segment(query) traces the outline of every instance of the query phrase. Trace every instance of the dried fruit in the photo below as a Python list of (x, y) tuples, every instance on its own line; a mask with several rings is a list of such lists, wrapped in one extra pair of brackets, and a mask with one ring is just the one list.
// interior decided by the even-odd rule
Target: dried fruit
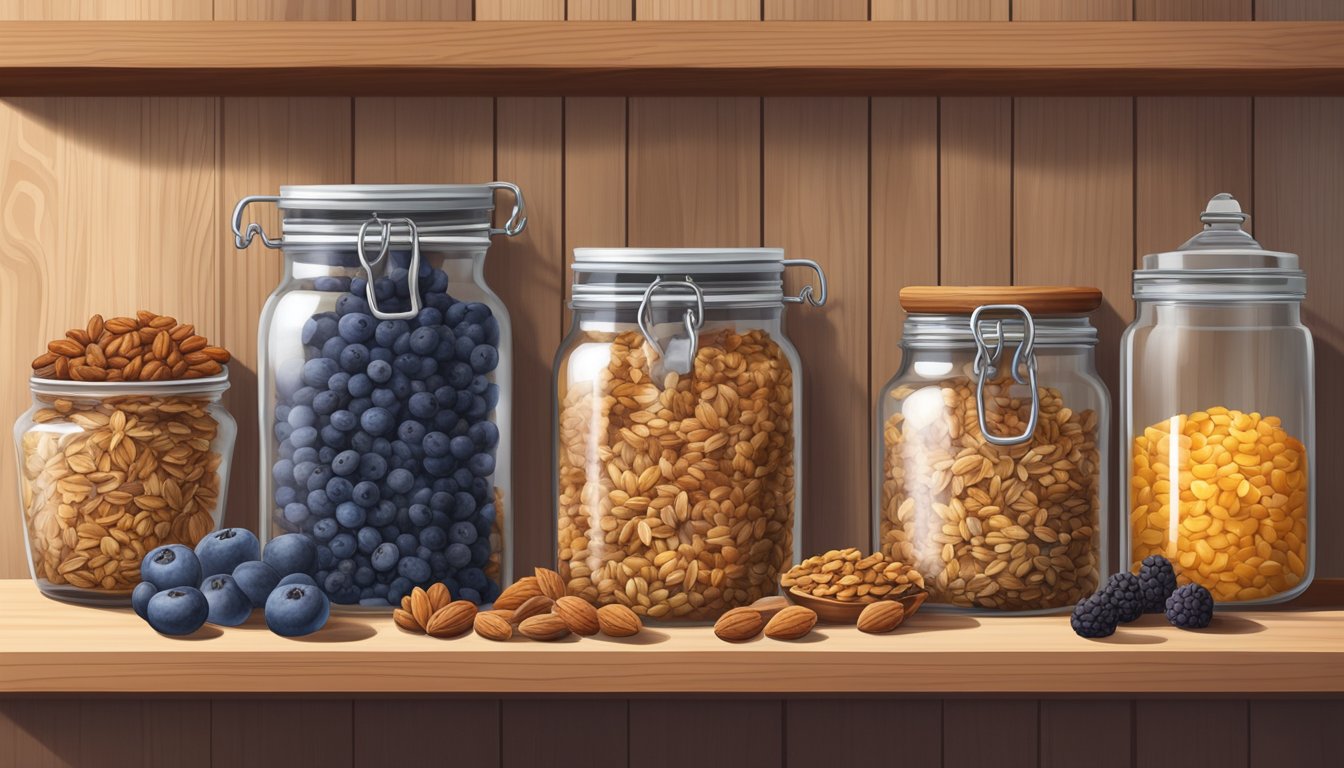
[(495, 641), (505, 641), (511, 638), (513, 630), (510, 621), (498, 613), (492, 612), (480, 612), (475, 616), (474, 625), (475, 632), (483, 638)]
[(628, 637), (638, 634), (642, 629), (642, 623), (637, 615), (627, 606), (617, 604), (603, 605), (596, 610), (600, 629), (603, 634), (612, 637)]
[(801, 638), (810, 632), (817, 622), (817, 614), (809, 608), (803, 606), (793, 605), (782, 610), (767, 623), (764, 630), (767, 637), (780, 640), (792, 640)]
[(469, 601), (461, 600), (450, 604), (434, 612), (424, 626), (425, 633), (433, 637), (442, 638), (449, 638), (458, 636), (472, 629), (477, 612), (476, 606)]
[(759, 635), (766, 624), (766, 620), (762, 617), (761, 613), (749, 607), (738, 607), (725, 612), (716, 622), (714, 626), (715, 635), (723, 640), (731, 642), (739, 642), (751, 639)]
[(532, 639), (542, 641), (550, 641), (560, 639), (569, 635), (570, 631), (563, 619), (553, 614), (539, 614), (528, 618), (522, 621), (519, 626), (520, 633)]
[(503, 590), (499, 597), (495, 601), (493, 606), (497, 609), (516, 609), (528, 599), (542, 594), (541, 588), (536, 577), (528, 576), (518, 580)]
[(581, 598), (573, 596), (565, 596), (555, 601), (553, 612), (563, 620), (572, 633), (582, 636), (589, 636), (597, 634), (600, 627), (596, 608)]
[(864, 556), (856, 547), (841, 550), (832, 550), (821, 555), (808, 558), (788, 571), (781, 579), (781, 585), (786, 588), (796, 588), (812, 595), (845, 602), (868, 603), (883, 599), (891, 599), (924, 589), (924, 578), (915, 568), (899, 562), (888, 561), (882, 552)]
[(537, 595), (527, 600), (513, 612), (512, 622), (516, 624), (536, 615), (547, 614), (551, 612), (555, 601), (544, 595)]
[(544, 568), (535, 568), (535, 577), (537, 586), (541, 593), (552, 600), (557, 600), (566, 595), (565, 583), (556, 571)]
[(220, 374), (231, 356), (225, 349), (210, 346), (205, 338), (195, 334), (194, 326), (178, 324), (174, 318), (140, 310), (135, 318), (120, 317), (105, 321), (100, 314), (92, 316), (85, 327), (68, 330), (65, 338), (54, 340), (47, 345), (47, 352), (32, 360), (33, 375), (40, 378), (86, 381), (158, 381), (207, 377)]
[(857, 623), (857, 628), (863, 632), (873, 634), (880, 634), (892, 631), (903, 622), (905, 615), (904, 605), (896, 601), (884, 600), (867, 605), (860, 614)]

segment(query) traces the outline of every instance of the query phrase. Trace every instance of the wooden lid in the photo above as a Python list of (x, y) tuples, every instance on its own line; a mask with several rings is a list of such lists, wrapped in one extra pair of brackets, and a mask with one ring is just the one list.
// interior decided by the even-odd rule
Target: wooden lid
[(993, 304), (1019, 304), (1034, 314), (1084, 314), (1096, 310), (1102, 302), (1102, 292), (1095, 287), (1075, 286), (907, 286), (900, 290), (899, 297), (902, 308), (911, 313), (946, 314), (969, 314), (982, 305)]

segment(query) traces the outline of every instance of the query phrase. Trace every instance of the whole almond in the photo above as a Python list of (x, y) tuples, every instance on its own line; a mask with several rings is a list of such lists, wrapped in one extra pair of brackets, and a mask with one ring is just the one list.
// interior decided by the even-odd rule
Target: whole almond
[(512, 624), (513, 622), (514, 611), (509, 609), (500, 609), (496, 608), (491, 610), (481, 612), (484, 613), (488, 613), (499, 617)]
[(460, 635), (468, 631), (472, 628), (477, 611), (476, 606), (469, 601), (461, 600), (450, 604), (433, 613), (425, 627), (425, 633), (437, 638), (448, 638)]
[(66, 357), (76, 357), (84, 354), (84, 346), (75, 341), (67, 338), (57, 340), (53, 341), (48, 344), (48, 350), (53, 353)]
[(430, 617), (434, 614), (435, 610), (430, 601), (427, 592), (418, 586), (412, 589), (411, 598), (411, 612), (415, 619), (422, 627), (427, 628)]
[(592, 636), (599, 632), (600, 626), (596, 608), (582, 598), (575, 596), (564, 596), (555, 601), (553, 612), (562, 619), (571, 632), (581, 636)]
[(857, 621), (857, 628), (863, 632), (873, 634), (880, 634), (892, 631), (902, 623), (905, 615), (904, 606), (899, 602), (891, 600), (884, 600), (869, 604), (861, 612)]
[(780, 611), (787, 607), (791, 604), (787, 598), (781, 595), (775, 595), (761, 598), (751, 603), (749, 607), (761, 614), (763, 618), (767, 621)]
[(817, 614), (811, 609), (803, 606), (793, 605), (782, 610), (773, 617), (765, 626), (765, 635), (770, 638), (781, 640), (791, 640), (798, 639), (808, 634), (817, 622)]
[(603, 634), (612, 637), (626, 637), (638, 634), (642, 628), (642, 623), (638, 615), (633, 612), (629, 607), (615, 603), (602, 606), (597, 609), (597, 616), (600, 629)]
[(520, 623), (528, 618), (538, 615), (549, 614), (552, 610), (554, 603), (552, 599), (544, 595), (537, 595), (527, 600), (513, 611), (512, 623)]
[(481, 612), (474, 617), (474, 627), (476, 634), (489, 640), (498, 641), (505, 641), (511, 638), (513, 631), (512, 626), (506, 618), (494, 612)]
[(553, 614), (540, 614), (528, 618), (522, 621), (519, 626), (520, 633), (534, 640), (545, 641), (556, 640), (567, 636), (571, 633), (563, 619)]
[(423, 628), (410, 612), (402, 609), (396, 609), (393, 613), (394, 621), (398, 627), (404, 630), (417, 633), (423, 633)]
[(749, 607), (740, 607), (729, 610), (720, 617), (715, 624), (714, 629), (716, 636), (723, 640), (731, 642), (739, 642), (751, 639), (760, 634), (765, 624), (765, 620), (759, 612)]
[(535, 576), (528, 576), (518, 580), (505, 589), (494, 602), (494, 608), (512, 610), (517, 608), (530, 598), (543, 594)]
[(448, 605), (452, 600), (450, 593), (446, 586), (441, 582), (436, 582), (425, 592), (429, 602), (431, 612), (436, 611)]
[(544, 568), (536, 568), (534, 572), (541, 593), (553, 600), (557, 600), (566, 594), (565, 584), (560, 576), (556, 571)]

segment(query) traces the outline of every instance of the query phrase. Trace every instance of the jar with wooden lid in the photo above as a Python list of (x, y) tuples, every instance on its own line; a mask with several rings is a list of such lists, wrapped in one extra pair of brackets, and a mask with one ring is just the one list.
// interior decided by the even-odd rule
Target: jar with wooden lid
[(1095, 590), (1104, 574), (1109, 397), (1095, 367), (1096, 328), (1088, 320), (1103, 298), (1095, 287), (906, 287), (899, 296), (907, 315), (901, 342), (902, 358), (899, 370), (878, 396), (875, 437), (875, 546), (889, 558), (915, 566), (923, 574), (932, 605), (996, 612), (1042, 612), (1070, 607)]

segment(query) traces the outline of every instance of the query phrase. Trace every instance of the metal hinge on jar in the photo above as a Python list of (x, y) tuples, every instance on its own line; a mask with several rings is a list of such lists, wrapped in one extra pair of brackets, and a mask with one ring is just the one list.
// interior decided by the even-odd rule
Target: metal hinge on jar
[[(986, 441), (993, 445), (1004, 446), (1019, 445), (1031, 439), (1037, 426), (1040, 410), (1040, 399), (1036, 378), (1037, 363), (1034, 351), (1035, 328), (1032, 315), (1024, 306), (1015, 304), (982, 305), (973, 311), (970, 322), (976, 346), (976, 356), (972, 367), (977, 379), (975, 394), (979, 427)], [(1015, 383), (1029, 385), (1031, 394), (1031, 411), (1025, 430), (1019, 435), (999, 436), (992, 434), (987, 423), (984, 390), (987, 380), (996, 375), (1004, 352), (1005, 340), (1005, 321), (1011, 322), (1014, 315), (1020, 317), (1022, 336), (1012, 356), (1011, 376)], [(994, 329), (994, 347), (990, 347), (986, 339), (982, 319)], [(991, 318), (986, 315), (1000, 315)], [(1022, 370), (1026, 372), (1024, 380)]]
[[(704, 322), (705, 312), (703, 290), (688, 275), (681, 281), (665, 281), (659, 276), (647, 287), (639, 306), (637, 316), (638, 327), (656, 354), (664, 370), (685, 374), (691, 371), (698, 348), (698, 333)], [(665, 346), (658, 341), (653, 332), (652, 301), (655, 293), (679, 288), (689, 290), (693, 298), (693, 305), (686, 308), (682, 318), (685, 335), (672, 337)]]

